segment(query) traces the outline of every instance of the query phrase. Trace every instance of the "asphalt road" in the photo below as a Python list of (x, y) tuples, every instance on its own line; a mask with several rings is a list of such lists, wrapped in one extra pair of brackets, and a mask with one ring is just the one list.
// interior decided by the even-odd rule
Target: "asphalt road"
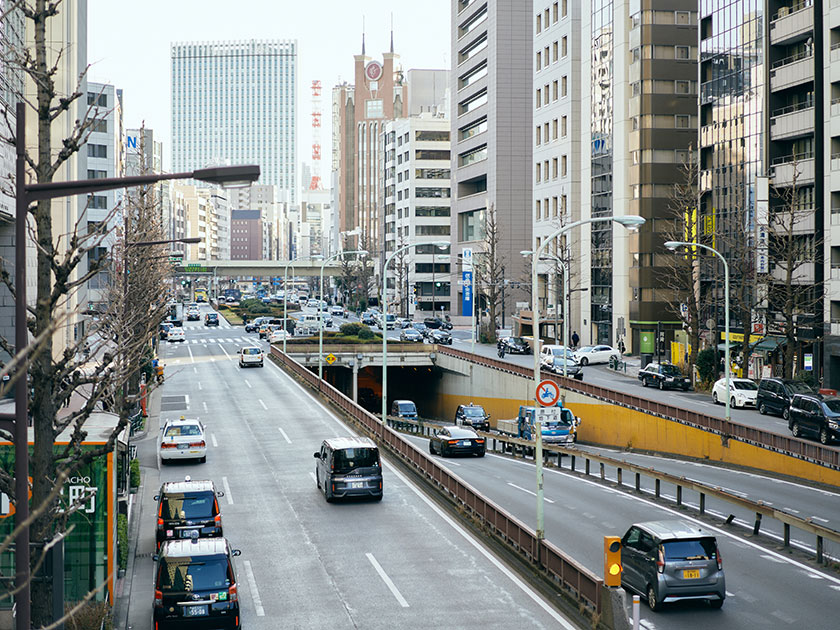
[[(642, 627), (650, 629), (724, 629), (801, 627), (826, 630), (837, 627), (835, 611), (840, 599), (840, 579), (837, 575), (745, 536), (738, 528), (703, 525), (718, 537), (727, 583), (727, 599), (722, 610), (712, 610), (704, 604), (691, 602), (669, 605), (663, 612), (654, 614), (642, 606)], [(620, 491), (593, 479), (554, 469), (545, 469), (545, 537), (599, 575), (603, 570), (603, 535), (622, 535), (633, 522), (692, 517), (670, 507), (661, 505), (646, 497)], [(528, 462), (489, 453), (485, 458), (436, 458), (447, 468), (532, 527), (536, 526), (535, 467)], [(427, 449), (427, 439), (409, 437), (422, 448)]]
[(240, 346), (257, 341), (240, 327), (231, 328), (224, 322), (217, 330), (186, 322), (187, 343), (161, 343), (167, 379), (162, 389), (162, 419), (183, 415), (200, 418), (208, 427), (208, 463), (160, 466), (156, 454), (156, 425), (138, 446), (145, 480), (140, 498), (139, 537), (130, 593), (129, 628), (149, 629), (151, 616), (155, 495), (158, 481), (182, 479), (184, 475), (212, 479), (226, 494), (220, 501), (226, 537), (243, 553), (237, 560), (244, 628), (469, 628), (473, 627), (538, 628), (574, 627), (510, 571), (476, 539), (435, 506), (423, 493), (386, 462), (384, 473), (385, 496), (381, 502), (327, 504), (315, 485), (313, 455), (324, 438), (353, 433), (275, 365), (267, 361), (264, 368), (239, 369), (235, 354)]

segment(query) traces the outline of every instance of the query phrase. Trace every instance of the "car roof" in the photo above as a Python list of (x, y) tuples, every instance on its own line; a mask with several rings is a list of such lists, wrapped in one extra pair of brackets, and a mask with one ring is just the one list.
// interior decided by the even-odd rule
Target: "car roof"
[(405, 399), (400, 399), (398, 400), (394, 400), (394, 404), (399, 404), (408, 403), (413, 404), (415, 403), (411, 400)]
[(469, 436), (477, 436), (476, 432), (469, 428), (457, 426), (447, 426), (443, 428), (447, 429), (452, 437)]
[(713, 534), (698, 526), (690, 522), (682, 520), (661, 520), (637, 523), (635, 525), (647, 531), (660, 540), (680, 539), (687, 538), (709, 537), (714, 538)]
[(227, 555), (229, 548), (229, 544), (225, 538), (195, 538), (197, 539), (171, 540), (164, 542), (161, 548), (161, 557), (173, 557), (182, 558), (187, 557), (217, 555)]
[(335, 450), (338, 450), (350, 448), (378, 448), (376, 444), (372, 439), (364, 437), (337, 437), (335, 438), (329, 438), (323, 441), (330, 447)]
[(161, 494), (168, 493), (176, 493), (195, 492), (210, 491), (215, 493), (215, 487), (212, 481), (208, 480), (187, 480), (162, 483)]
[(179, 418), (177, 419), (172, 419), (166, 420), (164, 424), (172, 426), (177, 425), (187, 425), (196, 424), (201, 425), (200, 419), (195, 418)]
[(245, 345), (247, 346), (243, 346), (240, 348), (240, 352), (244, 350), (256, 349), (261, 351), (262, 350), (259, 346), (251, 345)]

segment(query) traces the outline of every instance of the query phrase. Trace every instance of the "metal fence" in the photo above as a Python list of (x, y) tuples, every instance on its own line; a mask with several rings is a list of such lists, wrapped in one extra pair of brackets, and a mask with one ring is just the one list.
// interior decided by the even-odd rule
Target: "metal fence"
[[(834, 469), (840, 470), (840, 449), (832, 449), (813, 442), (778, 434), (718, 418), (672, 405), (613, 390), (543, 371), (542, 378), (557, 381), (565, 389), (597, 399), (719, 434), (725, 438), (737, 440)], [(532, 369), (447, 347), (438, 347), (437, 352), (472, 362), (479, 365), (528, 378), (534, 377)]]
[(579, 603), (591, 614), (601, 614), (603, 581), (547, 540), (538, 540), (534, 531), (498, 505), (482, 496), (478, 491), (451, 473), (393, 429), (382, 424), (378, 418), (361, 407), (328, 383), (319, 379), (316, 374), (286, 355), (277, 346), (271, 346), (271, 356), (311, 387), (319, 392), (352, 419), (366, 432), (418, 471), (461, 506), (487, 531), (505, 543), (522, 557), (535, 565), (560, 588)]

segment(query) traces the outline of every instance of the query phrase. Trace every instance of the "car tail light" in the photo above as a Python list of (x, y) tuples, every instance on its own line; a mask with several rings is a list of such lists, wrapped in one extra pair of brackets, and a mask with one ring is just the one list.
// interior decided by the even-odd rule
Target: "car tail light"
[(215, 526), (220, 528), (221, 526), (222, 521), (221, 516), (220, 514), (216, 514), (214, 517), (214, 522)]
[(161, 607), (163, 606), (163, 602), (162, 591), (158, 590), (155, 590), (154, 599), (154, 606), (157, 607)]
[(473, 441), (479, 444), (482, 444), (486, 441), (483, 439), (478, 439), (476, 440)]
[(664, 556), (664, 550), (661, 545), (658, 549), (658, 554), (656, 563), (657, 569), (660, 574), (664, 572), (665, 567)]
[(157, 525), (158, 529), (162, 529), (164, 524), (164, 521), (162, 517), (162, 500), (159, 504), (158, 514), (157, 521)]
[(158, 529), (162, 529), (164, 524), (164, 520), (163, 519), (159, 517), (157, 520), (157, 527)]
[(177, 448), (177, 444), (170, 442), (164, 442), (166, 443), (161, 443), (161, 449), (176, 448)]
[(448, 440), (448, 444), (451, 445), (456, 445), (458, 442), (458, 440)]
[(189, 447), (197, 447), (202, 448), (206, 447), (205, 441), (201, 439), (201, 441), (189, 443)]
[(716, 557), (718, 570), (722, 570), (722, 557), (720, 552), (719, 547), (716, 546)]
[(229, 594), (230, 601), (238, 601), (238, 591), (237, 586), (235, 583), (231, 584), (228, 590)]

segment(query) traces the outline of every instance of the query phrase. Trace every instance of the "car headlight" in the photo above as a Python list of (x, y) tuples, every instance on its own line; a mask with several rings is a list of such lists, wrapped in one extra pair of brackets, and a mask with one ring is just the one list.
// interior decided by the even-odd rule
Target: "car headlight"
[(840, 429), (840, 425), (837, 420), (828, 420), (828, 425), (830, 429), (836, 430)]
[(666, 378), (666, 381), (670, 382), (674, 381), (674, 377), (670, 377), (670, 376)]

